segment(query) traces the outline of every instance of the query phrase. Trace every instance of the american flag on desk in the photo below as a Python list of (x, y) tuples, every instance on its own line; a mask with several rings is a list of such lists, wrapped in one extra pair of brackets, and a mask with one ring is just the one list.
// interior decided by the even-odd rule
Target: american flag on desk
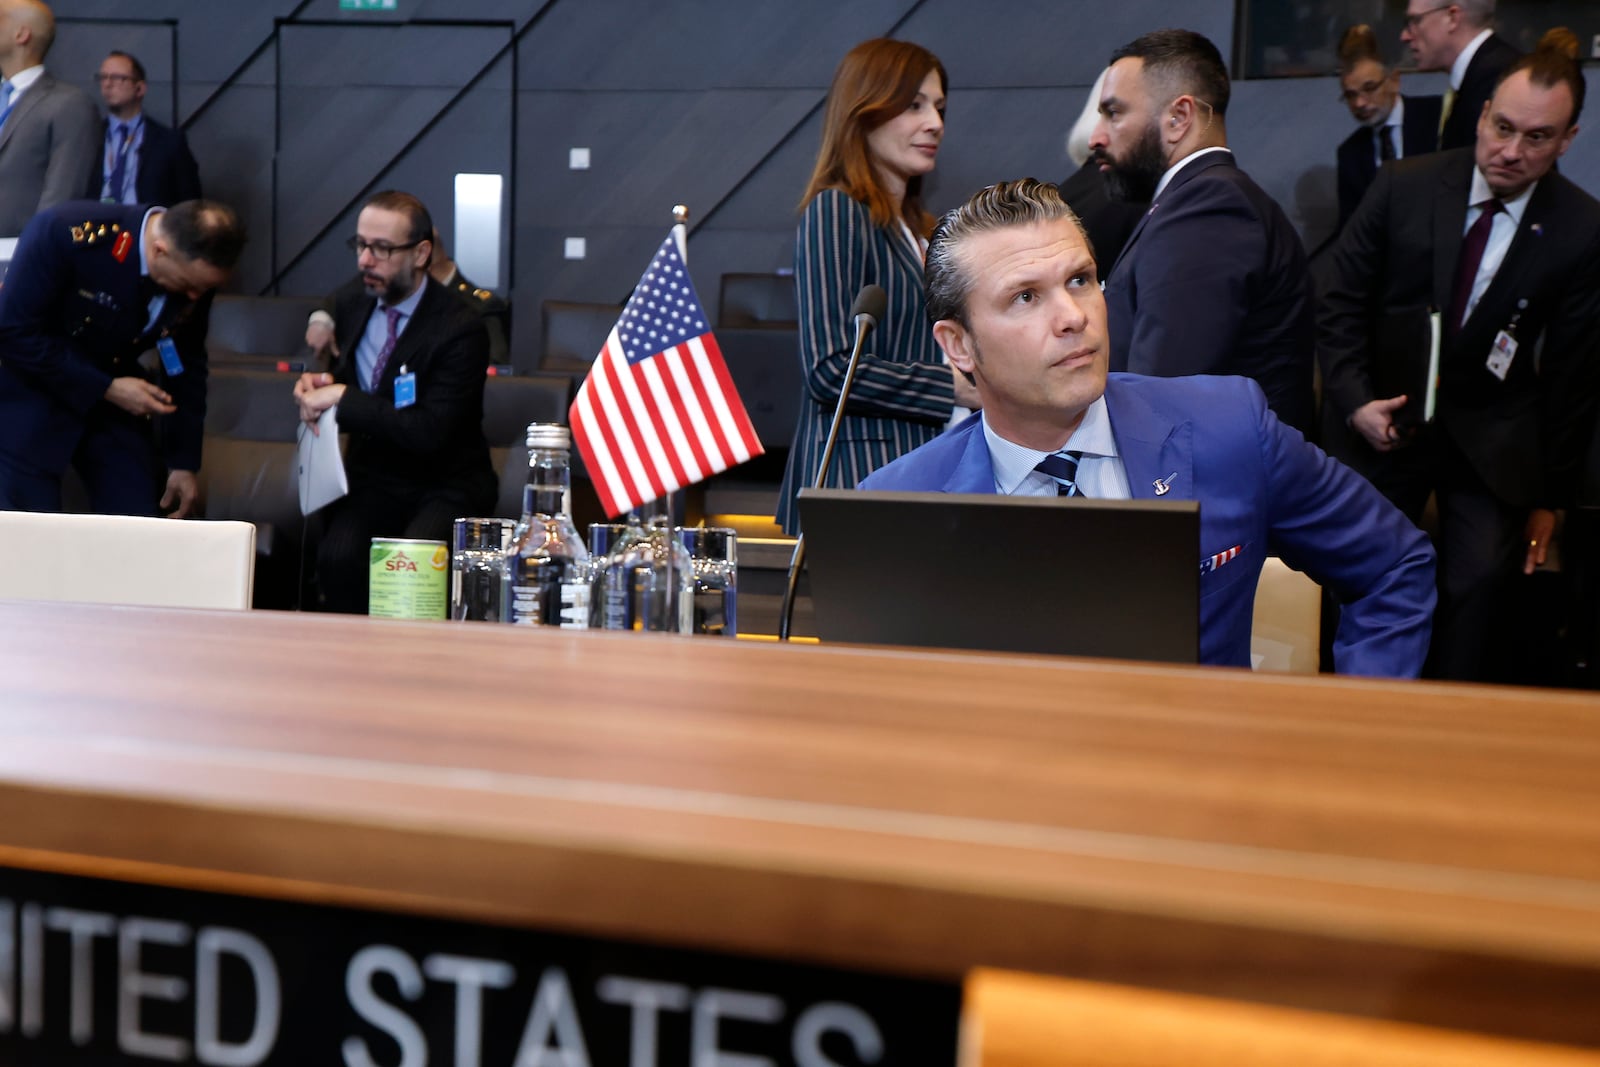
[(635, 289), (571, 406), (569, 420), (575, 441), (607, 514), (615, 516), (765, 452), (739, 398), (684, 263), (684, 227), (678, 224), (667, 236)]

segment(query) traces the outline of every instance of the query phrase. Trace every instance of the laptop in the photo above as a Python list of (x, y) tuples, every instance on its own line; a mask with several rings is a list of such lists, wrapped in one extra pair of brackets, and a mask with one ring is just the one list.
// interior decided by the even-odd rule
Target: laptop
[(1055, 654), (1190, 664), (1198, 659), (1199, 502), (805, 489), (798, 496), (816, 628), (822, 641)]

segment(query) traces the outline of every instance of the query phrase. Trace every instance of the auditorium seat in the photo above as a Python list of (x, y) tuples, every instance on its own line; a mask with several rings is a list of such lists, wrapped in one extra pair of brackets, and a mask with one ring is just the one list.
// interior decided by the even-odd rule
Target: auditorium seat
[(321, 305), (320, 299), (311, 297), (269, 297), (220, 294), (213, 299), (207, 334), (207, 350), (210, 360), (215, 364), (275, 362), (279, 360), (305, 361), (311, 354), (305, 344), (306, 323), (311, 312)]
[(250, 523), (101, 515), (0, 512), (0, 554), (11, 563), (0, 570), (0, 598), (173, 607), (244, 609), (251, 605), (255, 551), (254, 528)]

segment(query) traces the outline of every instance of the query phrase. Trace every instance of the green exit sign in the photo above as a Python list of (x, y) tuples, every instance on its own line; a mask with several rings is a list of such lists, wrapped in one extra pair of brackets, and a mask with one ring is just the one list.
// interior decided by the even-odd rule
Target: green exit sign
[(397, 0), (339, 0), (340, 10), (363, 11), (393, 11), (397, 9)]

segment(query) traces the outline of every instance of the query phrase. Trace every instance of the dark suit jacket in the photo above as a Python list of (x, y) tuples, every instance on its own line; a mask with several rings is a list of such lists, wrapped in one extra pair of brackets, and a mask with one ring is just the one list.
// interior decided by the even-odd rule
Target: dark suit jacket
[[(1200, 661), (1211, 664), (1248, 666), (1255, 586), (1266, 557), (1275, 554), (1328, 588), (1343, 605), (1333, 649), (1340, 673), (1417, 676), (1427, 651), (1434, 603), (1434, 553), (1427, 539), (1369, 484), (1279, 423), (1252, 382), (1231, 376), (1164, 380), (1112, 374), (1104, 391), (1110, 422), (1134, 499), (1154, 499), (1157, 478), (1170, 485), (1169, 499), (1200, 500), (1201, 542), (1196, 548), (1196, 563), (1238, 549), (1223, 565), (1200, 570)], [(942, 436), (874, 473), (861, 484), (862, 489), (974, 493), (994, 493), (994, 472), (980, 417), (975, 415)]]
[[(183, 131), (158, 123), (145, 114), (136, 177), (136, 196), (139, 203), (167, 206), (202, 197), (198, 165), (190, 151)], [(88, 195), (92, 198), (99, 198), (105, 182), (104, 158), (97, 160), (91, 176)], [(103, 146), (108, 124), (104, 120), (101, 125), (101, 141)]]
[(1230, 152), (1212, 152), (1191, 161), (1176, 174), (1141, 221), (1105, 282), (1112, 369), (1152, 375), (1239, 374), (1260, 383), (1275, 414), (1308, 436), (1312, 429), (1314, 324), (1312, 287), (1300, 238), (1278, 205), (1237, 167)]
[[(1337, 159), (1339, 214), (1339, 227), (1343, 226), (1354, 212), (1361, 198), (1376, 176), (1378, 165), (1374, 151), (1373, 128), (1359, 127), (1337, 147)], [(1440, 96), (1405, 97), (1401, 134), (1402, 158), (1410, 158), (1436, 150), (1442, 101)]]
[(182, 374), (161, 380), (179, 410), (162, 421), (162, 445), (167, 469), (196, 471), (200, 468), (208, 367), (204, 342), (211, 300), (210, 293), (194, 304), (179, 294), (169, 294), (158, 320), (147, 330), (149, 295), (141, 291), (139, 234), (146, 207), (73, 200), (39, 213), (25, 230), (0, 295), (0, 450), (22, 469), (60, 475), (69, 464), (86, 425), (93, 419), (134, 419), (103, 399), (113, 377), (142, 374), (135, 361), (164, 334), (172, 336), (183, 364)]
[[(1512, 507), (1563, 506), (1576, 486), (1600, 370), (1600, 202), (1553, 172), (1538, 183), (1500, 269), (1459, 332), (1442, 343), (1436, 420), (1497, 498)], [(1318, 346), (1330, 432), (1356, 409), (1375, 398), (1374, 329), (1382, 315), (1408, 309), (1448, 308), (1462, 242), (1474, 163), (1472, 148), (1403, 160), (1384, 166), (1327, 258), (1318, 318)], [(1369, 473), (1388, 461), (1349, 430), (1324, 441), (1331, 452)], [(1503, 382), (1484, 366), (1498, 331), (1512, 330), (1520, 346)], [(1425, 369), (1426, 350), (1414, 356)]]
[[(348, 386), (337, 411), (340, 429), (349, 433), (346, 467), (353, 489), (362, 484), (375, 485), (405, 496), (437, 488), (454, 488), (493, 502), (498, 487), (483, 431), (483, 395), (488, 364), (488, 338), (480, 318), (455, 295), (430, 278), (412, 320), (405, 327), (373, 393), (361, 391), (356, 365), (356, 349), (377, 302), (356, 279), (336, 292), (329, 302), (340, 354), (333, 371), (336, 380)], [(397, 409), (394, 404), (395, 381), (403, 368), (416, 375), (416, 403)]]
[(18, 236), (36, 212), (82, 195), (82, 177), (99, 158), (103, 132), (95, 104), (80, 87), (56, 80), (47, 70), (17, 101), (4, 126), (0, 126), (0, 236)]
[(1498, 35), (1491, 34), (1474, 54), (1464, 74), (1462, 84), (1456, 95), (1450, 114), (1440, 132), (1439, 149), (1446, 150), (1475, 145), (1477, 124), (1485, 103), (1492, 97), (1495, 86), (1501, 74), (1521, 57), (1522, 53)]

